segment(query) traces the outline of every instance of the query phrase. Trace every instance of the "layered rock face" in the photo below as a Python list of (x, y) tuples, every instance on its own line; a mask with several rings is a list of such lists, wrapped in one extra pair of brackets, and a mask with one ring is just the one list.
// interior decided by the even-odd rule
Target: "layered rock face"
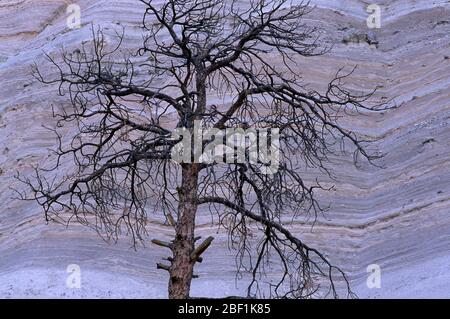
[[(450, 3), (446, 1), (413, 0), (377, 1), (381, 8), (381, 28), (370, 30), (366, 24), (366, 2), (358, 0), (333, 1), (317, 0), (311, 3), (317, 7), (307, 18), (308, 22), (325, 30), (326, 45), (333, 45), (333, 50), (326, 55), (299, 61), (304, 79), (310, 86), (320, 88), (342, 67), (358, 67), (347, 83), (352, 88), (366, 90), (381, 86), (375, 96), (381, 100), (392, 100), (399, 108), (382, 112), (368, 112), (342, 119), (342, 123), (364, 137), (376, 140), (370, 147), (386, 155), (374, 166), (364, 164), (354, 166), (351, 157), (335, 157), (329, 167), (335, 176), (334, 181), (314, 170), (304, 172), (305, 179), (313, 180), (317, 177), (326, 185), (334, 185), (333, 190), (320, 195), (320, 201), (330, 205), (330, 209), (319, 217), (313, 228), (306, 221), (293, 221), (288, 227), (307, 243), (326, 252), (332, 262), (342, 267), (348, 274), (354, 291), (361, 297), (450, 297), (450, 24)], [(171, 229), (152, 217), (149, 223), (150, 234), (147, 246), (134, 251), (126, 238), (110, 245), (101, 240), (95, 232), (74, 224), (67, 228), (53, 224), (46, 224), (41, 210), (35, 203), (17, 200), (10, 187), (23, 188), (13, 177), (17, 171), (26, 176), (32, 175), (32, 165), (48, 160), (48, 149), (56, 146), (54, 136), (42, 126), (52, 126), (51, 106), (59, 103), (54, 86), (45, 86), (31, 78), (32, 63), (44, 64), (43, 52), (55, 53), (63, 47), (70, 51), (91, 39), (90, 23), (112, 30), (119, 24), (126, 26), (126, 46), (131, 48), (142, 39), (140, 25), (143, 9), (137, 0), (80, 0), (82, 27), (76, 30), (68, 30), (66, 8), (72, 2), (63, 0), (1, 0), (0, 8), (0, 210), (0, 297), (167, 297), (167, 274), (155, 269), (155, 263), (168, 253), (150, 244), (150, 238), (170, 236)], [(218, 231), (207, 212), (201, 212), (198, 222), (198, 235), (214, 234), (216, 238), (197, 271), (201, 277), (193, 285), (193, 295), (223, 296), (245, 294), (245, 284), (236, 279), (234, 253), (228, 250), (226, 235)], [(366, 284), (368, 265), (379, 264), (381, 271), (381, 288), (370, 289)], [(78, 264), (81, 271), (81, 289), (72, 289), (66, 285), (69, 264)]]

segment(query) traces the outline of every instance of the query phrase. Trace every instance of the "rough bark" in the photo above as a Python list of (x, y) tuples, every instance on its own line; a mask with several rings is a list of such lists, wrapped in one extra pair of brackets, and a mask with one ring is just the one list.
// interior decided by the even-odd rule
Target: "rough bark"
[(195, 164), (183, 164), (182, 169), (182, 179), (181, 186), (178, 190), (179, 194), (178, 219), (176, 226), (176, 232), (175, 239), (173, 243), (173, 260), (170, 268), (169, 293), (169, 299), (185, 299), (189, 297), (191, 283), (193, 276), (193, 271), (196, 261), (191, 259), (191, 255), (194, 250), (194, 241), (195, 219), (197, 208), (197, 198), (198, 166)]

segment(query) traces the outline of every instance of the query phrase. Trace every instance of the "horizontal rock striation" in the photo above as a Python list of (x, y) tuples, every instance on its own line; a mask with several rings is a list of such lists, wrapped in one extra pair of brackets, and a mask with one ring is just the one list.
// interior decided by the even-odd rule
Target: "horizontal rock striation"
[[(324, 56), (298, 61), (305, 80), (312, 87), (321, 88), (341, 66), (357, 68), (347, 85), (362, 90), (369, 90), (380, 85), (375, 97), (387, 101), (391, 99), (399, 108), (382, 112), (367, 112), (342, 119), (342, 123), (365, 137), (375, 140), (370, 147), (386, 155), (374, 167), (365, 163), (355, 166), (351, 157), (335, 157), (329, 167), (335, 176), (334, 181), (319, 171), (310, 170), (303, 172), (305, 179), (313, 181), (317, 176), (323, 184), (335, 187), (331, 191), (318, 194), (322, 203), (330, 205), (330, 209), (318, 218), (313, 228), (309, 219), (290, 221), (290, 229), (309, 244), (325, 251), (334, 264), (341, 266), (348, 274), (354, 291), (361, 297), (450, 297), (450, 5), (448, 1), (409, 0), (377, 1), (382, 9), (382, 28), (371, 30), (366, 27), (366, 1), (355, 0), (335, 1), (315, 0), (316, 9), (306, 18), (310, 23), (324, 29), (325, 45), (333, 45), (333, 51)], [(32, 165), (50, 160), (48, 150), (55, 145), (55, 138), (43, 126), (52, 126), (51, 106), (62, 102), (56, 96), (54, 87), (42, 85), (31, 77), (31, 64), (44, 64), (43, 52), (57, 54), (60, 49), (73, 50), (91, 38), (90, 24), (99, 25), (106, 30), (114, 30), (119, 24), (126, 27), (126, 48), (133, 48), (141, 38), (140, 23), (143, 11), (137, 0), (80, 0), (82, 28), (70, 31), (66, 26), (66, 9), (71, 0), (1, 0), (0, 7), (0, 209), (0, 297), (166, 297), (167, 274), (156, 269), (156, 264), (167, 252), (149, 243), (155, 234), (162, 238), (171, 234), (171, 229), (158, 221), (158, 211), (150, 216), (148, 245), (135, 251), (126, 237), (113, 246), (105, 243), (94, 232), (74, 224), (67, 228), (53, 224), (46, 224), (41, 211), (35, 203), (16, 200), (10, 187), (20, 187), (13, 177), (17, 171), (25, 175), (32, 174)], [(201, 278), (193, 283), (193, 295), (223, 296), (245, 294), (245, 281), (236, 280), (234, 253), (228, 249), (226, 237), (212, 222), (208, 212), (202, 212), (198, 220), (199, 235), (219, 234), (198, 269)], [(68, 289), (66, 267), (71, 264), (79, 264), (82, 272), (82, 289)], [(382, 270), (381, 289), (370, 289), (366, 286), (367, 266), (378, 263)]]

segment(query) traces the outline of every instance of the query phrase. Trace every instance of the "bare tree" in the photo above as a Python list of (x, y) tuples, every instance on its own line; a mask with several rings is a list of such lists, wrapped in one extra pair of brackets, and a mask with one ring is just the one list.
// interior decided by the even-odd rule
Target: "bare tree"
[[(152, 212), (163, 212), (167, 223), (174, 226), (174, 239), (169, 242), (155, 239), (152, 243), (170, 249), (169, 265), (158, 263), (157, 267), (169, 271), (169, 298), (188, 298), (196, 262), (202, 262), (202, 254), (212, 242), (212, 236), (200, 243), (195, 235), (197, 210), (204, 205), (228, 233), (231, 247), (237, 250), (238, 271), (249, 271), (252, 279), (248, 288), (248, 296), (255, 296), (266, 290), (273, 297), (306, 298), (319, 293), (338, 297), (337, 281), (344, 282), (348, 296), (351, 291), (343, 271), (331, 263), (322, 253), (306, 244), (283, 225), (282, 217), (312, 213), (315, 217), (322, 209), (314, 197), (314, 191), (322, 186), (303, 181), (299, 168), (306, 163), (327, 171), (325, 164), (330, 153), (341, 152), (340, 143), (350, 142), (355, 154), (373, 160), (375, 156), (366, 152), (364, 141), (337, 123), (341, 112), (377, 108), (368, 101), (372, 94), (355, 94), (344, 88), (343, 80), (352, 73), (340, 70), (322, 93), (307, 88), (295, 64), (299, 58), (324, 54), (329, 50), (320, 45), (320, 32), (304, 23), (303, 17), (311, 10), (308, 4), (293, 5), (287, 0), (253, 0), (246, 3), (218, 0), (168, 0), (161, 4), (140, 0), (145, 6), (143, 43), (136, 54), (122, 57), (121, 45), (124, 33), (118, 34), (119, 43), (114, 49), (106, 44), (104, 32), (93, 28), (93, 42), (72, 53), (63, 52), (62, 57), (47, 57), (58, 76), (48, 79), (37, 66), (34, 74), (44, 84), (59, 84), (59, 95), (70, 97), (70, 104), (54, 110), (57, 121), (59, 146), (56, 152), (56, 166), (47, 169), (37, 168), (35, 178), (18, 177), (31, 188), (35, 200), (42, 206), (47, 220), (67, 223), (73, 220), (91, 227), (108, 240), (116, 240), (120, 234), (130, 235), (135, 243), (145, 242), (147, 216)], [(268, 171), (273, 162), (249, 160), (249, 156), (235, 156), (231, 162), (222, 163), (220, 154), (212, 161), (199, 161), (193, 151), (176, 148), (181, 142), (197, 138), (196, 122), (204, 129), (224, 130), (230, 128), (266, 130), (269, 143), (275, 146), (275, 136), (271, 132), (279, 129), (279, 146), (270, 148), (269, 154), (279, 154), (276, 170)], [(280, 267), (278, 280), (267, 288), (259, 288), (270, 260)], [(69, 122), (76, 123), (78, 131), (68, 142), (59, 128)], [(71, 158), (75, 162), (75, 170), (69, 173), (61, 171), (62, 164)], [(202, 140), (201, 153), (220, 137)], [(184, 160), (181, 164), (172, 160), (174, 152), (182, 152)], [(188, 135), (173, 134), (181, 129)]]

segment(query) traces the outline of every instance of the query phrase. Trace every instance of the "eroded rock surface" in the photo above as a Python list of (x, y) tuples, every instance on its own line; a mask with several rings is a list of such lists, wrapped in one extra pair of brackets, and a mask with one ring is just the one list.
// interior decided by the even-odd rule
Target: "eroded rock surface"
[[(294, 222), (289, 227), (308, 243), (327, 252), (333, 262), (347, 271), (353, 287), (360, 297), (450, 297), (450, 59), (450, 3), (445, 1), (412, 0), (376, 1), (382, 8), (382, 28), (370, 31), (366, 25), (365, 1), (355, 0), (335, 1), (317, 0), (311, 2), (318, 7), (307, 19), (326, 30), (327, 44), (333, 44), (334, 50), (325, 56), (299, 61), (305, 80), (313, 86), (321, 87), (342, 66), (358, 66), (349, 85), (365, 90), (381, 85), (376, 97), (386, 100), (393, 99), (400, 108), (380, 113), (366, 113), (342, 121), (360, 134), (377, 140), (371, 147), (386, 154), (380, 164), (386, 168), (364, 165), (354, 167), (350, 158), (336, 158), (330, 166), (337, 177), (335, 181), (319, 176), (324, 183), (335, 184), (334, 190), (321, 195), (321, 200), (331, 205), (330, 210), (318, 219), (313, 229), (308, 223)], [(16, 171), (26, 175), (32, 173), (30, 165), (47, 160), (48, 150), (56, 144), (54, 138), (42, 125), (52, 125), (51, 105), (58, 103), (54, 87), (43, 86), (31, 77), (31, 65), (44, 63), (43, 52), (55, 53), (62, 47), (73, 51), (84, 41), (90, 41), (90, 23), (111, 29), (120, 24), (126, 26), (127, 38), (125, 45), (130, 46), (141, 39), (140, 23), (143, 9), (135, 0), (79, 0), (82, 11), (82, 29), (70, 31), (66, 26), (66, 8), (70, 1), (58, 0), (1, 0), (0, 6), (0, 177), (0, 297), (166, 297), (167, 274), (157, 270), (155, 264), (166, 252), (149, 244), (135, 252), (125, 239), (115, 245), (107, 245), (93, 232), (75, 225), (68, 228), (45, 223), (41, 210), (34, 203), (15, 200), (9, 188), (19, 186), (13, 178)], [(196, 295), (222, 296), (244, 294), (245, 285), (235, 282), (234, 253), (228, 250), (226, 236), (218, 234), (198, 270), (202, 279), (195, 281), (192, 292)], [(66, 288), (66, 266), (77, 263), (82, 269), (82, 289)], [(366, 267), (371, 264), (380, 264), (382, 272), (382, 289), (366, 288)], [(216, 233), (217, 227), (211, 224), (209, 215), (205, 212), (198, 220), (200, 236)], [(151, 219), (149, 229), (163, 237), (170, 234), (170, 229), (155, 220)], [(314, 181), (318, 172), (306, 171), (304, 177)]]

